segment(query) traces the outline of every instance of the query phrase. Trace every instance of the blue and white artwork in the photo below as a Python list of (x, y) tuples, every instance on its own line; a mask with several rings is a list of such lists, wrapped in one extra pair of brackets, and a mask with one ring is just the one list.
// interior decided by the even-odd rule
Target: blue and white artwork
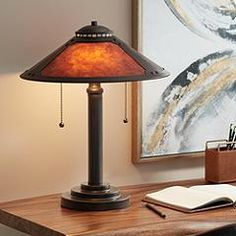
[(150, 0), (143, 2), (143, 34), (142, 45), (144, 54), (159, 64), (164, 65), (167, 70), (171, 72), (171, 77), (157, 81), (142, 83), (142, 127), (142, 151), (141, 156), (145, 158), (156, 156), (168, 156), (172, 154), (190, 153), (203, 151), (207, 140), (222, 139), (227, 138), (229, 124), (236, 121), (236, 14), (236, 0), (166, 0), (162, 1)]

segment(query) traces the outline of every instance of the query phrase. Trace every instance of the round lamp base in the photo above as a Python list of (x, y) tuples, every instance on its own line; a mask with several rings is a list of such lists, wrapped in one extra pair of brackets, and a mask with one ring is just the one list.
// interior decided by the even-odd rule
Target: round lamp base
[(91, 186), (84, 184), (79, 187), (75, 187), (69, 192), (63, 193), (61, 199), (61, 206), (65, 208), (76, 210), (89, 211), (98, 211), (125, 208), (129, 206), (129, 196), (120, 192), (118, 188), (107, 185), (97, 186)]

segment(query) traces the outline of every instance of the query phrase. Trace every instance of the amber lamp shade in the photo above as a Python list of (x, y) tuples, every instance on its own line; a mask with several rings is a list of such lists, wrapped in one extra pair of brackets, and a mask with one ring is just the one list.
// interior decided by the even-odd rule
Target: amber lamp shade
[(71, 45), (67, 48), (57, 57), (48, 65), (42, 70), (41, 75), (49, 77), (70, 77), (74, 78), (79, 77), (87, 78), (102, 77), (109, 77), (135, 76), (144, 75), (145, 72), (142, 66), (141, 66), (131, 57), (125, 53), (125, 51), (115, 44), (110, 42), (100, 42), (94, 43), (76, 43)]
[(88, 95), (88, 171), (88, 181), (78, 186), (72, 188), (70, 192), (62, 194), (61, 203), (61, 207), (77, 210), (95, 211), (96, 210), (106, 210), (124, 208), (129, 206), (129, 196), (119, 191), (119, 189), (103, 182), (103, 145), (102, 128), (103, 124), (102, 117), (102, 96), (103, 90), (100, 83), (113, 82), (142, 81), (162, 78), (170, 75), (165, 69), (157, 65), (144, 56), (127, 45), (113, 34), (111, 30), (103, 26), (97, 25), (97, 21), (93, 21), (90, 25), (84, 27), (77, 31), (74, 37), (30, 69), (25, 71), (20, 77), (28, 80), (45, 82), (74, 83), (89, 83), (87, 91)]
[(71, 83), (86, 83), (117, 82), (122, 82), (148, 80), (163, 78), (170, 74), (163, 68), (154, 63), (144, 56), (127, 45), (121, 40), (115, 36), (111, 30), (103, 26), (99, 26), (95, 21), (90, 25), (82, 28), (76, 32), (75, 36), (37, 64), (22, 74), (21, 78), (35, 81)]

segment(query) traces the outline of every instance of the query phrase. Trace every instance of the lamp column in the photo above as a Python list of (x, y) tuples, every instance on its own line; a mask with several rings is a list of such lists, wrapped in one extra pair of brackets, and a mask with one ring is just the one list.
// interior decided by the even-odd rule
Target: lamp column
[(103, 184), (103, 137), (102, 132), (103, 128), (103, 124), (102, 97), (103, 90), (100, 85), (100, 83), (90, 83), (87, 90), (88, 96), (88, 133), (89, 149), (88, 172), (88, 185), (92, 186), (97, 187)]

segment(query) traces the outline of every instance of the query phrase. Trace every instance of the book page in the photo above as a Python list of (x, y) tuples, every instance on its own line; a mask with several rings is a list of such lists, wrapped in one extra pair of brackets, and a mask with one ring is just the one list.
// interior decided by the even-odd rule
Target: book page
[(155, 201), (158, 203), (158, 201), (166, 204), (175, 206), (183, 208), (188, 210), (192, 210), (199, 207), (203, 206), (207, 203), (213, 202), (216, 200), (225, 200), (229, 202), (230, 202), (230, 199), (223, 199), (220, 197), (218, 197), (218, 194), (199, 191), (192, 189), (180, 186), (173, 186), (154, 193), (146, 194), (145, 198), (150, 200)]
[(236, 202), (236, 187), (232, 185), (228, 184), (214, 184), (212, 185), (199, 185), (190, 187), (190, 189), (196, 190), (199, 191), (203, 191), (205, 194), (205, 192), (217, 194), (220, 197), (227, 197), (231, 199), (232, 199), (232, 201)]

